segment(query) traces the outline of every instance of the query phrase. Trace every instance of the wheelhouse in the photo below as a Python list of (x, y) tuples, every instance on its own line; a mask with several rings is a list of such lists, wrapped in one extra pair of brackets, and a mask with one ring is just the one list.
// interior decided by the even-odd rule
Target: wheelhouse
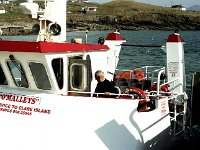
[(91, 45), (87, 44), (82, 44), (82, 45), (71, 43), (63, 43), (31, 42), (18, 42), (0, 41), (1, 48), (0, 65), (0, 77), (1, 75), (0, 85), (6, 86), (14, 88), (20, 88), (39, 91), (43, 90), (51, 93), (66, 94), (69, 92), (69, 95), (73, 95), (73, 91), (80, 92), (91, 92), (91, 85), (95, 86), (94, 80), (92, 75), (95, 71), (96, 66), (104, 66), (108, 63), (105, 61), (97, 61), (99, 65), (92, 65), (91, 60), (95, 60), (97, 57), (103, 60), (108, 59), (106, 54), (110, 49), (105, 45), (96, 44)]

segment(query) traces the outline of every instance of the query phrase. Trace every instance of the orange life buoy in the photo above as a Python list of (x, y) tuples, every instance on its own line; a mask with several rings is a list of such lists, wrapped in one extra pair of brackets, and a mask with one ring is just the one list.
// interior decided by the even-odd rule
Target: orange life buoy
[(140, 112), (146, 112), (151, 111), (155, 109), (155, 101), (153, 100), (147, 100), (147, 96), (145, 92), (142, 90), (138, 88), (134, 87), (129, 87), (127, 90), (127, 94), (133, 94), (133, 98), (136, 99), (141, 99), (138, 104), (137, 111)]
[(130, 87), (128, 88), (126, 93), (129, 94), (133, 94), (135, 100), (136, 99), (146, 99), (146, 95), (144, 91), (139, 88), (135, 87)]

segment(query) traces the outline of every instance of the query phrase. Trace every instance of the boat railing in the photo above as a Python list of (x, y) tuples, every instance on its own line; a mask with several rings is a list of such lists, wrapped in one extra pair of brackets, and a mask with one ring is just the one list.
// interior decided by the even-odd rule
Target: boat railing
[[(157, 80), (157, 81), (153, 83), (156, 83), (157, 87), (156, 89), (158, 90), (156, 91), (150, 91), (153, 92), (155, 93), (156, 92), (157, 95), (159, 95), (163, 93), (166, 93), (164, 94), (169, 93), (170, 95), (177, 94), (172, 92), (174, 91), (174, 90), (178, 88), (183, 88), (183, 85), (179, 83), (180, 81), (180, 79), (178, 78), (176, 78), (172, 80), (166, 82), (164, 79), (161, 83), (161, 75), (165, 73), (165, 71), (162, 67), (160, 70), (155, 70), (155, 72), (159, 72), (156, 74), (158, 74), (156, 78)], [(164, 86), (170, 87), (168, 88), (169, 89), (167, 90), (171, 92), (166, 92), (161, 91), (161, 88)]]
[[(179, 93), (176, 92), (176, 89), (179, 88), (183, 88), (183, 85), (178, 82), (180, 82), (180, 78), (176, 78), (172, 80), (165, 82), (161, 83), (160, 77), (163, 72), (164, 74), (164, 70), (160, 70), (158, 73), (157, 80), (157, 90), (153, 91), (147, 92), (146, 93), (150, 99), (154, 96), (158, 97), (162, 96), (163, 97), (168, 97), (169, 105), (170, 118), (172, 126), (171, 131), (174, 138), (174, 139), (179, 135), (183, 133), (185, 133), (187, 118), (187, 111), (188, 113), (187, 106), (187, 100), (188, 98), (186, 93), (185, 92)], [(169, 87), (168, 91), (163, 91), (161, 90), (162, 86), (169, 86), (170, 84), (170, 89)]]
[(157, 78), (156, 73), (157, 75), (159, 71), (160, 72), (162, 70), (163, 70), (165, 71), (165, 67), (161, 66), (144, 66), (136, 69), (142, 70), (145, 74), (145, 78), (147, 79), (151, 79), (153, 84), (154, 80), (158, 79)]
[[(94, 97), (95, 94), (95, 97), (100, 97), (106, 93), (99, 93), (93, 92), (79, 91), (68, 91), (69, 94), (67, 95), (73, 95), (69, 93), (73, 93), (75, 95), (81, 95), (79, 96), (84, 95), (91, 97)], [(120, 93), (109, 93), (108, 98), (109, 96), (117, 98), (125, 97), (129, 99), (134, 99), (134, 96), (131, 94), (122, 93), (118, 92)]]
[(158, 74), (157, 83), (157, 95), (159, 95), (160, 87), (161, 89), (160, 82), (160, 77), (162, 73), (164, 73), (165, 70), (160, 70)]
[(129, 79), (133, 79), (135, 78), (134, 74), (134, 70), (139, 70), (143, 72), (144, 74), (144, 78), (142, 79), (151, 81), (151, 85), (153, 85), (156, 81), (157, 83), (158, 73), (162, 70), (164, 70), (163, 73), (165, 73), (165, 68), (166, 67), (160, 66), (143, 66), (143, 67), (132, 69), (116, 69), (115, 73), (116, 75), (118, 74), (122, 74), (120, 73), (126, 72), (125, 78), (128, 77)]
[(129, 71), (130, 73), (130, 77), (133, 78), (134, 78), (134, 70), (136, 69), (141, 70), (144, 74), (145, 75), (144, 79), (147, 79), (152, 81), (152, 85), (157, 79), (157, 75), (160, 70), (165, 70), (165, 67), (161, 66), (143, 66), (143, 67), (131, 69), (116, 69), (116, 73), (120, 73), (122, 72)]
[[(72, 96), (76, 96), (74, 95), (79, 96), (77, 95), (81, 96), (96, 97), (102, 97), (102, 95), (106, 94), (104, 93), (89, 92), (83, 91), (68, 91), (68, 95)], [(107, 98), (111, 97), (119, 99), (128, 99), (132, 100), (130, 99), (135, 100), (144, 100), (144, 98), (136, 98), (135, 99), (134, 94), (126, 93), (109, 93), (109, 96), (108, 94)], [(147, 98), (145, 99), (149, 99), (149, 97), (155, 97), (154, 99), (158, 96), (155, 94), (156, 95), (152, 95), (148, 94), (151, 93), (146, 91), (145, 94), (147, 94)], [(154, 92), (156, 93), (156, 91), (151, 91)], [(164, 93), (163, 91), (162, 95)], [(165, 93), (167, 93), (166, 91)]]
[[(177, 85), (176, 82), (177, 80), (178, 82), (179, 78), (177, 78), (173, 80), (167, 82), (163, 81), (161, 83), (161, 78), (160, 80), (161, 74), (165, 73), (165, 68), (161, 66), (145, 66), (138, 69), (140, 69), (146, 70), (145, 71), (145, 74), (149, 74), (150, 72), (150, 68), (153, 69), (151, 72), (156, 80), (157, 85), (157, 89), (156, 91), (152, 91), (148, 92), (148, 90), (144, 90), (144, 91), (148, 98), (149, 97), (157, 97), (161, 95), (164, 96), (170, 95), (174, 95), (176, 93), (173, 93), (173, 89), (177, 88), (178, 87), (183, 85)], [(125, 97), (126, 96), (130, 98), (130, 99), (134, 99), (134, 96), (132, 94), (124, 93), (124, 91), (120, 91), (122, 90), (117, 86), (116, 87), (118, 90), (118, 94), (114, 93), (110, 93), (111, 96), (117, 96), (115, 97), (119, 98), (123, 96)], [(98, 95), (101, 95), (105, 93), (84, 92), (86, 91), (68, 91), (68, 93), (74, 93), (78, 95), (79, 94), (90, 96), (92, 97), (95, 94), (98, 98)], [(169, 85), (169, 84), (173, 86), (171, 88), (170, 86), (169, 92), (167, 91), (161, 91), (161, 87), (165, 85)], [(134, 71), (132, 70), (119, 70), (122, 71)], [(125, 89), (126, 90), (128, 87), (125, 88)], [(68, 95), (72, 95), (74, 94), (70, 94)], [(157, 75), (157, 76), (154, 75), (158, 74)]]
[(187, 98), (188, 100), (186, 93), (184, 92), (185, 93), (180, 93), (176, 95), (173, 95), (170, 100), (171, 100), (171, 102), (173, 106), (171, 112), (170, 110), (170, 115), (172, 126), (172, 131), (174, 138), (174, 139), (179, 135), (183, 133), (185, 133), (186, 129), (187, 122), (188, 118), (187, 115), (189, 112), (189, 110), (187, 108)]
[[(172, 132), (171, 130), (173, 137), (174, 135), (174, 139), (179, 135), (183, 133), (185, 133), (187, 118), (187, 100), (188, 98), (186, 93), (184, 92), (180, 93), (174, 92), (175, 89), (180, 87), (183, 88), (183, 84), (177, 84), (177, 82), (179, 83), (180, 79), (179, 78), (175, 78), (174, 80), (169, 81), (162, 84), (160, 84), (159, 79), (158, 77), (158, 81), (156, 94), (159, 95), (164, 95), (168, 96), (169, 105), (171, 122), (172, 126)], [(165, 92), (161, 91), (161, 87), (165, 85), (169, 85), (171, 86), (169, 90), (169, 92)]]
[[(185, 92), (181, 93), (166, 92), (160, 91), (158, 95), (156, 94), (159, 92), (155, 91), (151, 91), (151, 92), (152, 93), (147, 96), (151, 99), (156, 96), (156, 97), (160, 97), (159, 95), (161, 95), (162, 95), (162, 98), (167, 97), (168, 99), (169, 112), (171, 125), (171, 133), (173, 136), (174, 140), (180, 135), (185, 133), (186, 132), (187, 120), (189, 119), (188, 114), (190, 114), (189, 109), (187, 109), (187, 96)], [(152, 94), (153, 93), (155, 94)]]

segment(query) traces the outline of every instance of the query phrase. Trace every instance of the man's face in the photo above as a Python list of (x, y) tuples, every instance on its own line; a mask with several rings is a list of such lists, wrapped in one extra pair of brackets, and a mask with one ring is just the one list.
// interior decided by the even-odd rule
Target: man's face
[(100, 81), (100, 77), (98, 77), (100, 76), (96, 77), (96, 79), (99, 83)]

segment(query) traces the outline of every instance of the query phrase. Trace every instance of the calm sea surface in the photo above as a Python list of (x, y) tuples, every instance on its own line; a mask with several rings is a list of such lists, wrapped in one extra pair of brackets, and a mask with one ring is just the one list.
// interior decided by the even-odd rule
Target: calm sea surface
[[(166, 54), (164, 53), (162, 49), (158, 48), (151, 48), (131, 47), (122, 47), (118, 68), (129, 69), (147, 65), (165, 65)], [(181, 35), (185, 43), (185, 62), (186, 70), (187, 86), (189, 87), (191, 84), (192, 73), (200, 71), (200, 60), (199, 62), (200, 54), (200, 31), (180, 31), (180, 35)], [(120, 32), (123, 37), (127, 40), (127, 43), (132, 44), (147, 44), (164, 45), (166, 44), (166, 40), (170, 34), (174, 32), (170, 31), (157, 31), (153, 30), (155, 31), (122, 31)], [(88, 39), (88, 43), (97, 43), (99, 37), (106, 37), (107, 35), (110, 31), (90, 31), (87, 35)], [(35, 36), (31, 35), (28, 36), (1, 36), (2, 40), (30, 40), (34, 41), (35, 40)], [(67, 40), (70, 41), (74, 38), (81, 38), (85, 39), (85, 32), (68, 32), (67, 35)]]
[[(120, 54), (120, 58), (118, 66), (118, 68), (129, 69), (147, 65), (165, 65), (166, 63), (166, 55), (161, 48), (157, 48), (135, 47), (131, 47), (125, 46), (124, 48), (123, 46)], [(200, 60), (199, 62), (200, 56), (200, 31), (181, 31), (179, 33), (183, 39), (185, 43), (184, 45), (185, 53), (185, 63), (186, 71), (187, 87), (190, 87), (191, 85), (192, 74), (195, 72), (200, 72)], [(155, 31), (120, 31), (121, 35), (128, 41), (125, 43), (136, 44), (146, 44), (165, 45), (167, 39), (169, 35), (173, 33), (172, 31), (157, 31), (153, 30)], [(97, 43), (99, 36), (106, 37), (109, 32), (110, 31), (96, 31), (94, 32), (89, 32), (88, 35), (88, 41), (92, 41), (93, 43)], [(75, 33), (77, 32), (71, 32), (69, 33), (68, 34), (68, 40), (69, 40), (75, 37), (80, 37), (85, 38), (85, 33), (83, 32)]]

